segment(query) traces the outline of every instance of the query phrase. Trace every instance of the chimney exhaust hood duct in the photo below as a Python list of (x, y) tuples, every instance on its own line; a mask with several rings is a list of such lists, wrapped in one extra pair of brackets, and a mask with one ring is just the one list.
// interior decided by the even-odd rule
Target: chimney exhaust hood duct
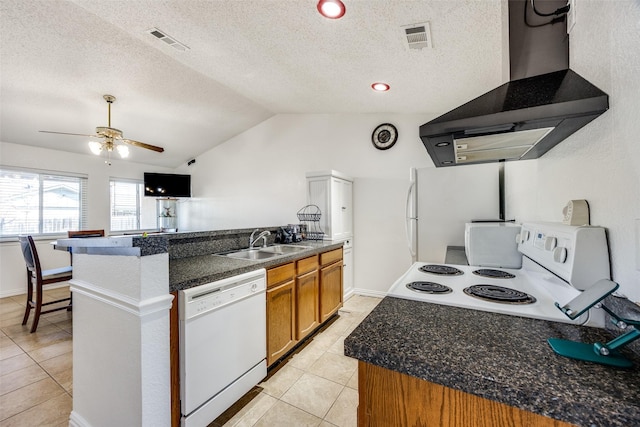
[[(505, 161), (533, 159), (540, 157), (561, 141), (609, 109), (608, 95), (569, 68), (569, 47), (565, 16), (553, 19), (534, 14), (529, 0), (509, 0), (509, 44), (511, 81), (421, 126), (420, 136), (436, 167)], [(566, 5), (566, 0), (556, 1), (538, 1), (535, 8), (553, 11)]]

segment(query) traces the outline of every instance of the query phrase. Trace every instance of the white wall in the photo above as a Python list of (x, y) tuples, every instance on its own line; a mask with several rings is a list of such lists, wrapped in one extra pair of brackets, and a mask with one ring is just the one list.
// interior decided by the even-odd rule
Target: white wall
[[(15, 144), (0, 141), (0, 166), (8, 166), (51, 171), (70, 172), (88, 175), (88, 223), (85, 229), (104, 229), (108, 232), (110, 225), (109, 203), (110, 198), (109, 179), (113, 177), (118, 178), (143, 179), (143, 172), (172, 172), (168, 169), (113, 159), (111, 166), (106, 165), (103, 157), (84, 155)], [(26, 275), (24, 263), (18, 242), (0, 242), (0, 297), (26, 293)], [(68, 253), (54, 250), (49, 243), (52, 239), (44, 239), (36, 242), (43, 269), (54, 268), (70, 264)]]
[[(336, 169), (355, 177), (354, 193), (355, 233), (355, 287), (372, 291), (385, 291), (409, 264), (404, 235), (404, 194), (407, 183), (407, 171), (410, 166), (425, 167), (433, 166), (418, 138), (418, 126), (432, 118), (427, 115), (380, 115), (278, 115), (199, 157), (191, 172), (194, 176), (194, 194), (203, 199), (192, 201), (190, 220), (182, 229), (215, 229), (279, 224), (296, 221), (295, 213), (305, 202), (304, 173), (311, 170)], [(611, 248), (613, 278), (620, 282), (622, 292), (635, 301), (640, 301), (639, 273), (636, 269), (635, 219), (640, 217), (640, 170), (637, 166), (640, 155), (640, 145), (637, 140), (640, 133), (640, 84), (637, 77), (640, 73), (640, 3), (633, 0), (622, 0), (614, 2), (578, 0), (578, 22), (571, 35), (571, 67), (610, 95), (611, 110), (537, 160), (507, 164), (507, 215), (520, 221), (543, 220), (560, 222), (562, 209), (568, 200), (584, 198), (591, 204), (592, 224), (608, 227)], [(386, 121), (394, 122), (399, 129), (400, 142), (388, 152), (375, 151), (368, 140), (375, 125)], [(500, 65), (495, 68), (498, 76), (505, 71)], [(429, 105), (429, 111), (437, 110), (437, 106)]]
[(579, 0), (577, 6), (577, 23), (570, 35), (570, 67), (609, 95), (610, 110), (564, 141), (538, 160), (507, 164), (506, 171), (507, 180), (508, 214), (520, 220), (562, 221), (561, 210), (569, 199), (585, 199), (590, 203), (591, 224), (607, 227), (611, 250), (613, 279), (620, 283), (621, 291), (634, 301), (640, 301), (640, 272), (636, 264), (639, 248), (635, 238), (636, 230), (635, 220), (640, 217), (640, 2), (633, 0), (604, 1), (599, 0)]
[[(355, 287), (375, 292), (385, 291), (410, 263), (404, 236), (404, 205), (409, 166), (428, 167), (433, 165), (418, 138), (418, 127), (438, 114), (416, 115), (375, 114), (331, 115), (278, 115), (235, 137), (197, 158), (195, 164), (177, 171), (192, 174), (194, 198), (181, 207), (180, 230), (196, 230), (267, 226), (297, 222), (295, 212), (306, 203), (304, 184), (306, 171), (335, 169), (354, 177), (355, 249)], [(636, 270), (635, 218), (640, 218), (640, 140), (640, 81), (640, 3), (635, 0), (578, 0), (577, 23), (570, 37), (571, 67), (609, 94), (611, 109), (538, 160), (507, 164), (507, 215), (520, 221), (533, 220), (561, 221), (561, 209), (568, 200), (584, 198), (591, 204), (592, 224), (608, 227), (613, 263), (613, 278), (620, 283), (622, 292), (640, 302), (640, 272)], [(106, 167), (98, 158), (2, 143), (0, 164), (81, 172), (90, 174), (90, 228), (108, 228), (108, 176), (141, 177), (142, 171), (150, 168), (125, 162)], [(0, 246), (0, 295), (24, 282), (19, 252), (4, 244)], [(373, 149), (369, 138), (375, 126), (384, 122), (394, 123), (399, 131), (399, 142), (387, 152)], [(496, 64), (496, 87), (502, 82), (503, 64)], [(5, 271), (19, 266), (19, 272), (7, 278)], [(425, 111), (440, 111), (426, 100)], [(470, 93), (479, 93), (470, 81)]]
[[(433, 165), (419, 139), (418, 127), (432, 117), (420, 115), (369, 114), (337, 115), (322, 114), (311, 115), (280, 114), (198, 157), (196, 163), (187, 169), (192, 175), (194, 199), (187, 203), (189, 213), (180, 219), (188, 218), (188, 223), (181, 223), (180, 228), (196, 230), (278, 225), (298, 222), (296, 212), (306, 204), (305, 173), (310, 171), (334, 169), (354, 177), (354, 251), (355, 287), (383, 293), (410, 264), (404, 229), (404, 211), (410, 166), (428, 167)], [(385, 122), (393, 123), (398, 128), (399, 138), (395, 146), (385, 151), (378, 150), (371, 144), (371, 134), (377, 125)]]

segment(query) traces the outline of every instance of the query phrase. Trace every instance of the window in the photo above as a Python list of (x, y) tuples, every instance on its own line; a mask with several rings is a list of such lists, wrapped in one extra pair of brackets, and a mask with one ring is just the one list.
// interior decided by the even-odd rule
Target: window
[(138, 181), (111, 178), (110, 183), (110, 231), (133, 231), (156, 228), (156, 214), (155, 199), (143, 196), (144, 194), (143, 181)]
[(0, 237), (12, 237), (21, 234), (60, 234), (70, 230), (80, 230), (87, 221), (87, 178), (83, 176), (66, 175), (54, 173), (4, 168), (0, 168)]

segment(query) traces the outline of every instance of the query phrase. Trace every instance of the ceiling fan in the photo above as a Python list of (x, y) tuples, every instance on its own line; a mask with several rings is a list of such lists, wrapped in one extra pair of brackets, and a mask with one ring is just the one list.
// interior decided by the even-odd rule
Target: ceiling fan
[(110, 159), (111, 152), (115, 149), (123, 159), (128, 156), (129, 152), (127, 145), (130, 145), (158, 152), (163, 152), (164, 148), (129, 139), (123, 138), (123, 131), (111, 127), (111, 104), (117, 99), (111, 95), (104, 95), (103, 97), (108, 105), (108, 126), (104, 127), (102, 126), (96, 127), (96, 134), (92, 135), (50, 131), (38, 131), (43, 133), (47, 133), (89, 137), (102, 139), (102, 141), (89, 141), (90, 150), (96, 155), (100, 155), (102, 151), (106, 151), (108, 155), (108, 159), (105, 163), (111, 164)]

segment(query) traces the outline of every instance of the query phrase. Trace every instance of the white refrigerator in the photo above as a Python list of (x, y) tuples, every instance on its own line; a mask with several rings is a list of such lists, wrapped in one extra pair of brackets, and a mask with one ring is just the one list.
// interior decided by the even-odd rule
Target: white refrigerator
[(500, 163), (489, 163), (451, 167), (410, 169), (410, 183), (407, 196), (406, 211), (406, 229), (409, 248), (413, 261), (444, 263), (448, 246), (464, 246), (465, 223), (475, 220), (499, 220), (500, 210), (499, 184)]

